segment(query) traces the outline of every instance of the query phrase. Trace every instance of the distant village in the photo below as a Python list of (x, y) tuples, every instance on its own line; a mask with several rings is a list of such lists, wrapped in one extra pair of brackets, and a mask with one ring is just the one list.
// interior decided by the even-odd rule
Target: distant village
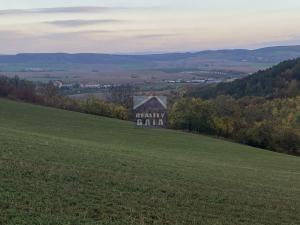
[[(109, 84), (91, 83), (87, 83), (89, 84), (83, 83), (66, 83), (62, 81), (56, 80), (57, 81), (53, 81), (53, 85), (58, 88), (61, 89), (71, 89), (75, 88), (88, 89), (107, 89), (120, 86), (120, 84)], [(169, 80), (165, 80), (161, 81), (161, 83), (178, 84), (182, 84), (186, 83), (193, 84), (209, 84), (225, 82), (231, 82), (237, 79), (238, 78), (201, 78), (203, 79), (184, 80), (186, 79)]]
[(118, 86), (120, 85), (114, 84), (101, 84), (97, 83), (93, 84), (73, 83), (65, 83), (61, 81), (54, 81), (52, 82), (54, 86), (60, 89), (70, 89), (74, 88), (91, 89), (107, 89)]
[(196, 83), (209, 84), (216, 83), (227, 82), (231, 82), (237, 79), (238, 78), (201, 78), (203, 79), (186, 80), (182, 79), (172, 80), (165, 80), (162, 82), (169, 83)]

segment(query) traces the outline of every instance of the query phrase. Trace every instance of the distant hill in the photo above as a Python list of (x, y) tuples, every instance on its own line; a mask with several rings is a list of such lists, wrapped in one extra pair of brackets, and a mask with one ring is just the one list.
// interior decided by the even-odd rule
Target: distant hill
[[(50, 54), (46, 53), (42, 54), (34, 54), (0, 55), (0, 71), (12, 70), (11, 69), (10, 65), (21, 69), (33, 67), (52, 69), (54, 70), (58, 67), (69, 70), (79, 65), (98, 65), (100, 69), (103, 68), (114, 66), (113, 68), (121, 67), (122, 69), (127, 68), (153, 69), (172, 68), (216, 69), (238, 70), (246, 72), (252, 72), (280, 62), (289, 59), (300, 57), (300, 45), (296, 46), (271, 47), (254, 50), (239, 49), (227, 50), (205, 51), (190, 53), (175, 53), (161, 54), (139, 55), (122, 55), (100, 54), (76, 54), (56, 53)], [(72, 65), (66, 68), (61, 65)]]
[(119, 63), (151, 61), (173, 61), (199, 57), (207, 59), (223, 59), (239, 61), (261, 62), (274, 63), (293, 58), (300, 57), (300, 45), (294, 46), (271, 47), (254, 50), (239, 49), (208, 51), (203, 51), (192, 53), (172, 53), (160, 54), (138, 55), (124, 55), (102, 54), (92, 54), (88, 53), (80, 54), (54, 53), (26, 53), (14, 55), (0, 55), (0, 63), (72, 63), (82, 63), (86, 64), (101, 63)]
[(188, 94), (188, 95), (200, 97), (205, 98), (210, 98), (215, 97), (219, 95), (229, 95), (238, 98), (249, 96), (276, 97), (292, 97), (300, 95), (300, 58), (297, 59), (285, 61), (269, 69), (262, 71), (260, 71), (254, 74), (230, 83), (223, 83), (213, 86), (209, 86), (202, 88), (193, 88)]
[(50, 224), (69, 224), (80, 225), (95, 224), (134, 225), (149, 224), (180, 225), (203, 224), (207, 225), (224, 224), (237, 224), (244, 225), (263, 224), (267, 225), (282, 224), (296, 224), (300, 221), (299, 209), (300, 205), (300, 158), (288, 155), (276, 153), (203, 136), (162, 129), (137, 129), (132, 123), (16, 102), (0, 99), (0, 178), (1, 182), (0, 195), (0, 224), (14, 225), (19, 224), (43, 225)]

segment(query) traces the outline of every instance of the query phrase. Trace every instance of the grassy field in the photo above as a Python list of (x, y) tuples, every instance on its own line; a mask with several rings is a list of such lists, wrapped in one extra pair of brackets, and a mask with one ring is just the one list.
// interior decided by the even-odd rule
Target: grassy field
[(212, 225), (298, 225), (300, 220), (300, 158), (266, 151), (202, 136), (166, 130), (139, 129), (127, 122), (18, 103), (0, 99), (0, 225), (75, 225), (79, 224), (92, 225), (137, 225), (150, 224), (191, 225), (195, 224)]

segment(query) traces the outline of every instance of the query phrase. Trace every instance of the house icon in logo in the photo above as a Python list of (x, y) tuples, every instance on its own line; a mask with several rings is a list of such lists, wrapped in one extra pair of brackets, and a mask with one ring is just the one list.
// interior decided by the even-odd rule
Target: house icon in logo
[(140, 127), (167, 127), (167, 97), (163, 96), (134, 96), (134, 108), (133, 108), (135, 115), (135, 121), (137, 126)]

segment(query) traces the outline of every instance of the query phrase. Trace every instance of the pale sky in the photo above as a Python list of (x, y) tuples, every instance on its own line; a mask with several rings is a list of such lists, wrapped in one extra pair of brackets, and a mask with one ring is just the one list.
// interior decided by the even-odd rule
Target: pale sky
[(175, 52), (196, 51), (208, 49), (243, 48), (255, 48), (278, 45), (289, 45), (300, 44), (300, 0), (211, 0), (207, 1), (197, 0), (0, 0), (0, 54), (12, 54), (26, 52), (59, 52), (132, 53), (161, 52)]

